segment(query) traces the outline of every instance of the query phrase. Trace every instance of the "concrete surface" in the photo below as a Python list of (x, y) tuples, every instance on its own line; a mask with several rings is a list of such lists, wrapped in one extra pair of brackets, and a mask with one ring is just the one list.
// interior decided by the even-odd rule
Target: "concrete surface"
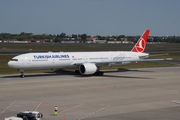
[[(136, 69), (119, 69), (119, 71), (109, 71), (103, 76), (82, 76), (71, 73), (54, 74), (50, 73), (44, 74), (25, 74), (25, 78), (20, 78), (19, 75), (12, 75), (0, 76), (0, 119), (2, 120), (6, 117), (15, 116), (19, 112), (27, 110), (32, 110), (36, 109), (44, 115), (43, 120), (61, 120), (65, 115), (65, 120), (133, 120), (150, 120), (154, 119), (159, 120), (180, 120), (180, 105), (178, 104), (172, 103), (172, 100), (180, 101), (180, 67), (170, 67), (168, 68), (158, 68)], [(54, 106), (58, 105), (58, 116), (53, 116), (54, 110)]]

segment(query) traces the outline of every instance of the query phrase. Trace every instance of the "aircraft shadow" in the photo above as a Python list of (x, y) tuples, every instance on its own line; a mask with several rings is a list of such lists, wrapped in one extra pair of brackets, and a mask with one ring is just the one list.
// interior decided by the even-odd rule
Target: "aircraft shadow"
[(154, 72), (152, 71), (151, 71), (147, 70), (149, 71), (145, 70), (136, 70), (123, 68), (120, 68), (116, 70), (106, 70), (102, 72), (107, 73), (120, 72)]
[[(152, 72), (154, 71), (140, 70), (135, 70), (123, 68), (118, 68), (120, 69), (116, 70), (111, 71), (113, 70), (110, 71), (106, 70), (108, 71), (104, 71), (104, 73), (116, 73), (120, 72), (118, 73), (125, 72)], [(143, 79), (150, 79), (152, 78), (141, 77), (137, 77), (127, 76), (123, 76), (111, 75), (107, 75), (105, 74), (102, 76), (99, 77), (105, 77), (118, 78), (130, 78)]]
[[(26, 74), (25, 72), (25, 77), (38, 77), (53, 76), (68, 75), (78, 77), (84, 77), (97, 76), (95, 75), (86, 75), (84, 76), (79, 73), (75, 73), (74, 71), (70, 71), (61, 69), (62, 70), (52, 71), (53, 72), (38, 73), (37, 74), (35, 73), (30, 74), (28, 73)], [(120, 72), (118, 73), (123, 72), (152, 72), (154, 71), (139, 70), (135, 70), (120, 68), (117, 70), (106, 70), (102, 72), (107, 73), (116, 73)], [(136, 78), (143, 79), (147, 79), (149, 78), (134, 77), (124, 76), (108, 75), (105, 74), (102, 76), (99, 77), (112, 77), (127, 78)], [(18, 75), (9, 75), (0, 77), (1, 78), (20, 78), (20, 74)]]
[(142, 77), (136, 77), (128, 76), (124, 76), (110, 75), (104, 75), (99, 77), (104, 77), (117, 78), (126, 78), (129, 79), (127, 78), (136, 79), (150, 79), (152, 78)]
[[(78, 77), (79, 76), (83, 76), (80, 74), (78, 74), (72, 71), (60, 70), (56, 71), (49, 72), (39, 73), (35, 74), (37, 73), (24, 73), (24, 76), (27, 77), (40, 77), (53, 76), (68, 75), (74, 76), (73, 75)], [(18, 76), (18, 74), (16, 75), (9, 75), (0, 77), (1, 78), (20, 78), (20, 72)]]
[[(55, 74), (51, 73), (53, 74), (47, 73), (37, 74), (33, 73), (35, 74), (28, 74), (28, 73), (23, 76), (28, 77), (41, 77), (50, 76), (54, 76), (58, 74), (53, 73)], [(0, 77), (1, 78), (20, 78), (20, 75), (12, 75), (8, 76), (4, 76)]]

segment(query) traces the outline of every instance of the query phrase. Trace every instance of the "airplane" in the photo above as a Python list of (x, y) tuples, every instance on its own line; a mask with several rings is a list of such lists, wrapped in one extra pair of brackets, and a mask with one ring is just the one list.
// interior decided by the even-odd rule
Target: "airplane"
[(133, 62), (138, 63), (136, 62), (147, 61), (156, 61), (165, 60), (163, 59), (145, 59), (149, 57), (149, 54), (144, 52), (146, 44), (150, 30), (147, 29), (142, 35), (137, 42), (131, 51), (116, 51), (86, 52), (47, 52), (41, 53), (43, 52), (35, 53), (28, 53), (19, 55), (14, 57), (8, 62), (8, 66), (18, 69), (21, 74), (20, 77), (24, 78), (24, 70), (48, 69), (54, 70), (55, 69), (72, 68), (76, 68), (75, 72), (79, 72), (82, 75), (92, 75), (94, 74), (99, 75), (103, 75), (104, 73), (100, 71), (100, 67), (105, 66), (119, 65), (132, 63)]

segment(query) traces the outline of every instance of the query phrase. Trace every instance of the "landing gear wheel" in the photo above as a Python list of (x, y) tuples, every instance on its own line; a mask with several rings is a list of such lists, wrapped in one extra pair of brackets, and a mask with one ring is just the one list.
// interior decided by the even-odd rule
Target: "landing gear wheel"
[(24, 78), (24, 70), (21, 69), (19, 70), (21, 74), (20, 77), (23, 78)]
[(79, 74), (80, 73), (79, 70), (74, 70), (76, 71), (74, 72)]
[(75, 70), (75, 73), (78, 73), (78, 70)]
[(103, 76), (104, 74), (104, 72), (96, 71), (98, 72), (94, 73), (94, 75), (99, 76)]
[(100, 75), (103, 76), (104, 74), (104, 72), (100, 72)]
[(23, 78), (24, 78), (24, 74), (21, 74), (20, 77)]

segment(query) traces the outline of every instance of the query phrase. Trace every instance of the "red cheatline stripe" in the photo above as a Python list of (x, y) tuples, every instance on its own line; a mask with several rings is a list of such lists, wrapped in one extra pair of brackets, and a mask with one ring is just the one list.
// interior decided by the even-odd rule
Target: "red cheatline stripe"
[(79, 107), (85, 104), (83, 103), (78, 105), (77, 105), (73, 107), (60, 112), (58, 113), (60, 114), (71, 110)]
[(42, 101), (40, 101), (33, 111), (36, 111), (39, 107), (41, 105)]
[(14, 102), (13, 102), (1, 112), (0, 111), (0, 115), (4, 112), (16, 102), (15, 100)]

